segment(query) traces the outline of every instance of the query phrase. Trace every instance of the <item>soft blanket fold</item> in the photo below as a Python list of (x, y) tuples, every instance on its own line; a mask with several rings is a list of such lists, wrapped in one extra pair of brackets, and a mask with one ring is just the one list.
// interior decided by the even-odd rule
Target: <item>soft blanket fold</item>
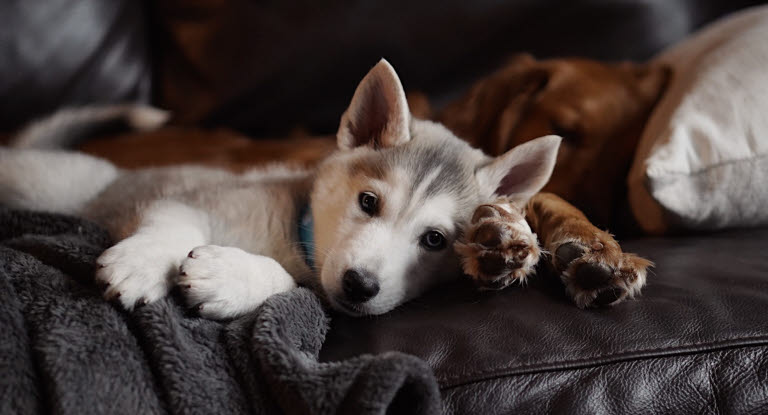
[(92, 282), (94, 259), (111, 243), (107, 234), (96, 225), (80, 219), (58, 215), (17, 211), (0, 208), (0, 374), (0, 413), (181, 413), (261, 413), (324, 414), (439, 413), (441, 409), (439, 390), (428, 364), (412, 356), (394, 352), (375, 356), (365, 355), (339, 362), (317, 362), (318, 355), (330, 322), (318, 298), (304, 287), (271, 298), (253, 314), (230, 322), (209, 321), (187, 313), (174, 296), (127, 313), (101, 299), (100, 291)]

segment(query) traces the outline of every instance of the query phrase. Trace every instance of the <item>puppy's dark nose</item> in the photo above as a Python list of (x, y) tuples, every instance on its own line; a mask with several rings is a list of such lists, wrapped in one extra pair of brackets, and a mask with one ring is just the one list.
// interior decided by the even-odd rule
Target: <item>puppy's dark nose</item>
[(344, 274), (342, 280), (342, 288), (347, 300), (353, 303), (362, 303), (367, 301), (376, 295), (380, 289), (377, 279), (373, 274), (363, 270), (348, 269)]

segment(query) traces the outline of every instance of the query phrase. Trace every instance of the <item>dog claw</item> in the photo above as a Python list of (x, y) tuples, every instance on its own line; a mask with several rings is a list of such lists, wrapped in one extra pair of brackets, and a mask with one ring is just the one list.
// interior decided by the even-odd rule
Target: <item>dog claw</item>
[(599, 292), (596, 297), (592, 304), (592, 305), (597, 306), (607, 306), (615, 302), (621, 298), (624, 294), (624, 290), (617, 288), (610, 288)]
[(481, 283), (475, 280), (477, 286), (480, 290), (485, 291), (501, 290), (511, 284), (515, 279), (507, 277), (503, 277), (491, 282), (485, 282)]
[(105, 297), (106, 300), (109, 301), (118, 300), (121, 296), (121, 292), (118, 292), (114, 293)]

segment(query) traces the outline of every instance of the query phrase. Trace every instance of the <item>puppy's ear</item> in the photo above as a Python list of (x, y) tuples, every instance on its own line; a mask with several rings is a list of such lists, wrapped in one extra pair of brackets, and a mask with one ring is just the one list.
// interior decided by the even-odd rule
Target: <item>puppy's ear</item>
[(409, 130), (410, 116), (407, 100), (401, 83), (393, 67), (383, 58), (376, 66), (371, 69), (358, 86), (349, 107), (342, 117), (337, 137), (339, 147), (343, 149), (350, 149), (361, 146), (369, 146), (376, 149), (390, 147), (406, 143), (411, 139)]
[(513, 202), (525, 203), (535, 194), (541, 190), (548, 181), (553, 171), (559, 146), (562, 139), (558, 136), (551, 135), (535, 139), (515, 147), (478, 170), (476, 174), (480, 186), (490, 194), (500, 196), (508, 196)]

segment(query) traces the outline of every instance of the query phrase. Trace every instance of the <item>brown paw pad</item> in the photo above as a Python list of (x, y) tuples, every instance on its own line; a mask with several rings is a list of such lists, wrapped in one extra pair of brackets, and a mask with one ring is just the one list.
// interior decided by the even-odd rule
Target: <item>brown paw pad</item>
[(581, 257), (586, 251), (585, 247), (576, 243), (570, 242), (571, 243), (566, 243), (557, 248), (555, 255), (555, 264), (558, 270), (564, 270), (575, 260)]
[(574, 283), (582, 289), (587, 290), (591, 290), (600, 288), (609, 285), (614, 277), (613, 271), (605, 265), (600, 263), (592, 263), (588, 262), (584, 263), (578, 264), (573, 271), (572, 276)]
[(553, 260), (554, 266), (560, 273), (568, 294), (579, 308), (610, 306), (618, 303), (627, 298), (633, 297), (639, 293), (645, 283), (647, 267), (652, 266), (651, 262), (632, 254), (623, 253), (615, 242), (611, 244), (598, 241), (586, 241), (582, 243), (574, 242), (566, 243), (557, 248)]
[(621, 278), (621, 273), (617, 273), (605, 264), (588, 262), (577, 264), (572, 273), (572, 278), (574, 286), (582, 292), (594, 292), (594, 298), (590, 301), (584, 304), (584, 306), (591, 307), (598, 307), (611, 305), (623, 299), (627, 293), (626, 285)]

